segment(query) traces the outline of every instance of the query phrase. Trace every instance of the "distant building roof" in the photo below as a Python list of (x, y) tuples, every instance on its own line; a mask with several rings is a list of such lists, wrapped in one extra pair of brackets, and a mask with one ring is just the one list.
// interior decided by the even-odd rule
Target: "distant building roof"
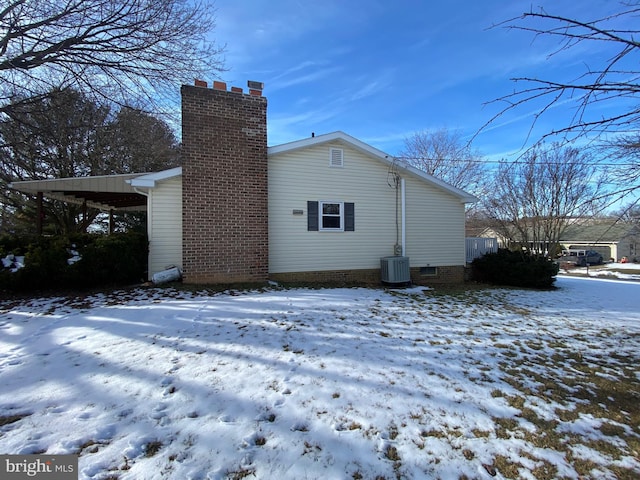
[(598, 223), (600, 224), (578, 225), (570, 225), (559, 240), (565, 242), (577, 241), (584, 242), (586, 241), (596, 243), (609, 243), (618, 242), (627, 236), (640, 234), (640, 226), (621, 223)]

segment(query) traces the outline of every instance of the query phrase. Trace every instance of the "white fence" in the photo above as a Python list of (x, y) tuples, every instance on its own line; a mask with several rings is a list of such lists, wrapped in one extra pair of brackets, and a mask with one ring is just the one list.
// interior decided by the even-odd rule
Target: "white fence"
[(498, 251), (498, 243), (497, 238), (468, 237), (467, 237), (466, 240), (466, 262), (471, 263), (474, 259), (482, 256), (487, 253), (494, 253)]

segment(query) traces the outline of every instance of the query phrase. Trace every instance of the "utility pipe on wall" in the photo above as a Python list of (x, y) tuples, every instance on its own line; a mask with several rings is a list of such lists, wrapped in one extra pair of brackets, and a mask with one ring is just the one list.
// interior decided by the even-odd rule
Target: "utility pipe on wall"
[(401, 236), (402, 256), (406, 256), (406, 200), (405, 179), (401, 177), (400, 181), (401, 191)]

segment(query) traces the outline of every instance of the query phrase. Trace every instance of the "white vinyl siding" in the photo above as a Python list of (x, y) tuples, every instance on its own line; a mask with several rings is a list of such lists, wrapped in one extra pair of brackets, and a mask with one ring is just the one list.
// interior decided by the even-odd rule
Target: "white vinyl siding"
[[(269, 269), (271, 273), (380, 268), (380, 257), (393, 255), (396, 239), (396, 191), (388, 185), (389, 166), (350, 147), (324, 144), (273, 155), (269, 159)], [(464, 206), (459, 199), (411, 175), (406, 181), (407, 221), (407, 255), (412, 266), (464, 265), (465, 246), (464, 241)], [(307, 231), (307, 201), (337, 199), (355, 204), (355, 231), (339, 233)], [(326, 158), (331, 148), (343, 148), (344, 167), (340, 169), (328, 167)], [(304, 210), (304, 215), (294, 215), (293, 210)]]
[(406, 202), (406, 248), (405, 255), (409, 257), (411, 265), (416, 267), (465, 265), (465, 207), (458, 198), (442, 190), (427, 186), (415, 177), (410, 176), (405, 178)]
[(150, 246), (149, 253), (149, 280), (153, 274), (163, 270), (170, 266), (177, 266), (182, 269), (182, 175), (163, 181), (157, 182), (155, 188), (149, 188), (148, 209), (148, 233)]
[[(274, 273), (332, 270), (379, 268), (379, 258), (392, 253), (395, 240), (393, 192), (387, 185), (387, 167), (378, 162), (374, 161), (353, 149), (324, 144), (292, 152), (275, 155), (269, 158), (269, 271)], [(317, 201), (335, 199), (343, 203), (351, 202), (355, 204), (355, 231), (338, 233), (307, 230), (307, 201)], [(331, 168), (326, 161), (330, 148), (343, 148), (345, 168)], [(304, 215), (292, 215), (293, 210), (304, 209)]]

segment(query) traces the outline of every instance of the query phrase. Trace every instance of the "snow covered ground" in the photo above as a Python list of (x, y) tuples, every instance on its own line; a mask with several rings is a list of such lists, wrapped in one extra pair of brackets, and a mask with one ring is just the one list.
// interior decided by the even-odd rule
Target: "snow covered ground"
[[(618, 408), (616, 392), (606, 390), (617, 383), (640, 385), (640, 282), (559, 277), (556, 291), (493, 289), (450, 294), (420, 289), (302, 289), (206, 294), (155, 288), (73, 299), (53, 298), (0, 304), (0, 454), (79, 454), (80, 479), (232, 479), (519, 478), (628, 478), (640, 477), (639, 400)], [(592, 378), (607, 381), (604, 396)], [(594, 402), (600, 413), (585, 409)]]
[(640, 264), (636, 263), (607, 263), (601, 266), (585, 267), (578, 267), (567, 270), (562, 269), (561, 274), (565, 274), (596, 277), (601, 278), (609, 278), (631, 280), (640, 280)]

